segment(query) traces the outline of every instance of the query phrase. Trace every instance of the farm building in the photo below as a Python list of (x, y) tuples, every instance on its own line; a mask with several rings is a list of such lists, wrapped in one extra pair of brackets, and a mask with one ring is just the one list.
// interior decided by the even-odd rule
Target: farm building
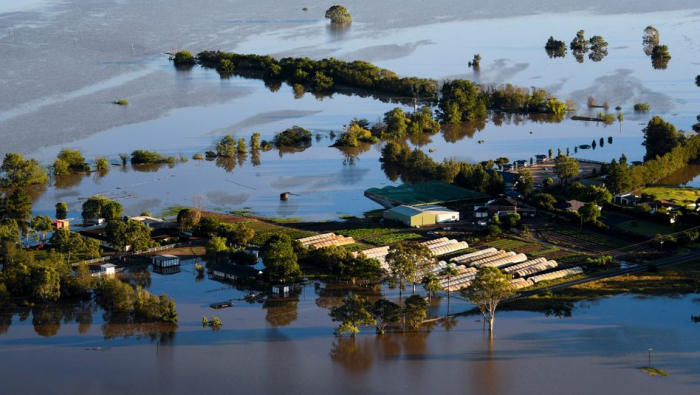
[(55, 230), (58, 230), (63, 229), (68, 230), (70, 229), (70, 225), (68, 220), (53, 220), (52, 223)]
[(229, 280), (233, 281), (241, 279), (255, 278), (259, 274), (258, 270), (248, 266), (246, 266), (225, 264), (215, 265), (212, 269), (211, 277), (216, 279), (225, 280)]
[(273, 285), (272, 290), (273, 293), (277, 295), (284, 295), (289, 293), (292, 287), (291, 285), (287, 284), (280, 284), (276, 285)]
[(459, 221), (459, 212), (455, 211), (439, 206), (429, 205), (431, 206), (407, 206), (403, 205), (389, 209), (384, 212), (384, 218), (390, 220), (394, 220), (405, 224), (409, 226), (420, 226), (433, 225), (439, 223), (454, 222)]
[(522, 216), (520, 217), (534, 217), (536, 213), (536, 209), (532, 207), (523, 204), (519, 204), (516, 200), (502, 196), (502, 197), (487, 202), (485, 206), (475, 207), (475, 218), (489, 218), (495, 216), (505, 215), (516, 212)]
[(151, 261), (155, 268), (156, 267), (162, 268), (169, 267), (180, 266), (180, 261), (178, 257), (173, 255), (158, 255), (151, 257)]
[(447, 202), (476, 201), (485, 201), (488, 196), (476, 191), (463, 188), (450, 184), (438, 181), (432, 181), (430, 182), (418, 183), (411, 185), (404, 184), (397, 186), (387, 186), (383, 188), (373, 188), (367, 189), (364, 193), (366, 197), (378, 203), (386, 208), (390, 208), (401, 205), (416, 205), (443, 204)]
[(104, 264), (100, 265), (100, 275), (114, 275), (116, 272), (116, 265), (109, 263)]

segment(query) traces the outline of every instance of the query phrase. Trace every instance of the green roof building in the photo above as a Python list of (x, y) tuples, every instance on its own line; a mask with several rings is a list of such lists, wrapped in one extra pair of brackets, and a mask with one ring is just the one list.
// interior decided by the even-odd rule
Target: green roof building
[(483, 200), (488, 198), (488, 196), (479, 192), (463, 188), (443, 182), (437, 181), (410, 184), (404, 184), (397, 186), (388, 186), (381, 188), (370, 188), (364, 192), (365, 196), (378, 203), (386, 208), (402, 205), (418, 205), (441, 204), (449, 202), (454, 202), (474, 200)]

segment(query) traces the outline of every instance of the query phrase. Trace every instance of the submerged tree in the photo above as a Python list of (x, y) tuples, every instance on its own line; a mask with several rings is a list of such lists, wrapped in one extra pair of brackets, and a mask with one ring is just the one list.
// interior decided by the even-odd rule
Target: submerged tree
[(327, 10), (325, 14), (325, 18), (330, 20), (332, 24), (348, 24), (352, 22), (352, 17), (348, 10), (344, 6), (340, 5), (334, 5)]
[(37, 161), (33, 159), (25, 160), (22, 155), (15, 153), (7, 153), (0, 168), (0, 173), (5, 173), (0, 178), (0, 187), (6, 188), (21, 187), (32, 185), (39, 185), (47, 182), (48, 176), (45, 170), (41, 167)]
[(666, 69), (669, 61), (671, 60), (671, 56), (668, 49), (668, 45), (655, 45), (652, 49), (651, 55), (652, 65), (654, 69)]
[(394, 246), (390, 249), (386, 259), (392, 278), (400, 284), (400, 294), (405, 280), (413, 284), (413, 293), (415, 294), (416, 283), (420, 282), (425, 274), (431, 271), (437, 262), (435, 257), (426, 246), (413, 242), (402, 242)]
[(386, 299), (383, 298), (376, 301), (372, 307), (371, 313), (376, 322), (376, 333), (382, 335), (384, 334), (388, 325), (395, 324), (399, 322), (401, 318), (401, 307), (397, 304)]
[(406, 299), (404, 307), (404, 316), (408, 325), (413, 329), (417, 330), (423, 322), (426, 317), (427, 313), (428, 304), (424, 297), (417, 295), (412, 295)]
[(329, 314), (334, 322), (340, 322), (339, 328), (336, 328), (336, 334), (350, 333), (353, 338), (359, 331), (359, 326), (364, 326), (375, 325), (376, 321), (371, 312), (372, 308), (371, 304), (366, 298), (359, 295), (351, 295), (345, 298), (341, 306), (333, 307)]
[(509, 276), (502, 273), (497, 267), (486, 267), (480, 269), (471, 285), (461, 291), (462, 295), (468, 298), (479, 309), (483, 316), (485, 321), (489, 323), (489, 333), (493, 333), (496, 310), (500, 302), (514, 295), (514, 289), (512, 285), (509, 281)]
[(550, 37), (545, 45), (545, 49), (550, 58), (565, 57), (567, 49), (566, 45), (564, 41), (556, 40), (551, 36)]
[(653, 47), (659, 45), (660, 35), (658, 30), (652, 26), (645, 27), (643, 38), (643, 45), (644, 51), (647, 56), (651, 55)]

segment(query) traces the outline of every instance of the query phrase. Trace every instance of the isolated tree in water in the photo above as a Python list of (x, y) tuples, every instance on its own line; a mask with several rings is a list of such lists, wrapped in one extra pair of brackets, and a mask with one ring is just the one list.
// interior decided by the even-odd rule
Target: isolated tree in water
[(420, 282), (425, 274), (429, 272), (437, 263), (435, 258), (426, 246), (413, 242), (403, 242), (396, 245), (391, 248), (386, 258), (387, 263), (389, 266), (390, 275), (399, 283), (400, 295), (405, 281), (413, 283), (413, 293), (415, 294), (416, 283)]
[(364, 297), (357, 295), (351, 295), (343, 300), (342, 306), (332, 307), (330, 314), (333, 322), (340, 322), (340, 326), (336, 330), (336, 334), (350, 333), (353, 338), (359, 331), (359, 326), (366, 325), (375, 325), (376, 321), (371, 313), (372, 307), (371, 303)]
[(514, 295), (514, 289), (512, 285), (509, 281), (509, 276), (503, 273), (497, 267), (486, 267), (479, 270), (474, 280), (469, 287), (462, 289), (460, 292), (463, 296), (468, 298), (481, 312), (485, 321), (489, 323), (489, 330), (492, 335), (493, 332), (496, 309), (501, 301)]
[(386, 299), (380, 299), (375, 302), (371, 310), (371, 313), (376, 321), (376, 334), (384, 334), (387, 326), (391, 324), (395, 324), (399, 322), (401, 318), (401, 306)]
[(325, 18), (330, 19), (332, 24), (346, 24), (352, 22), (352, 17), (348, 10), (344, 6), (340, 5), (334, 5), (327, 10), (325, 14)]

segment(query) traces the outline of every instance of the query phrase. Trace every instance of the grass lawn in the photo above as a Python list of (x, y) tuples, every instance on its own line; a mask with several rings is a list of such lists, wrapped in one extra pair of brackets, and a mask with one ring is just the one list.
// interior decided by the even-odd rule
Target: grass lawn
[(650, 237), (653, 237), (658, 234), (671, 234), (680, 230), (668, 225), (664, 225), (652, 222), (641, 220), (629, 220), (617, 224), (615, 227), (628, 232), (642, 235)]
[(336, 231), (336, 233), (347, 237), (352, 237), (356, 240), (374, 244), (377, 245), (386, 245), (405, 240), (417, 239), (422, 237), (416, 233), (404, 232), (399, 228), (377, 227), (365, 227), (363, 228), (340, 230)]
[(700, 189), (679, 187), (649, 187), (642, 190), (642, 193), (653, 195), (657, 198), (656, 199), (673, 201), (679, 204), (682, 203), (694, 203), (700, 196)]
[(271, 237), (274, 235), (288, 234), (292, 239), (297, 239), (313, 235), (316, 233), (275, 225), (269, 223), (259, 222), (249, 222), (245, 225), (247, 226), (255, 231), (255, 235), (251, 243), (261, 246)]
[(486, 243), (486, 245), (499, 249), (502, 249), (508, 251), (514, 251), (520, 248), (528, 247), (533, 244), (528, 242), (518, 240), (510, 239), (500, 239), (498, 240)]

